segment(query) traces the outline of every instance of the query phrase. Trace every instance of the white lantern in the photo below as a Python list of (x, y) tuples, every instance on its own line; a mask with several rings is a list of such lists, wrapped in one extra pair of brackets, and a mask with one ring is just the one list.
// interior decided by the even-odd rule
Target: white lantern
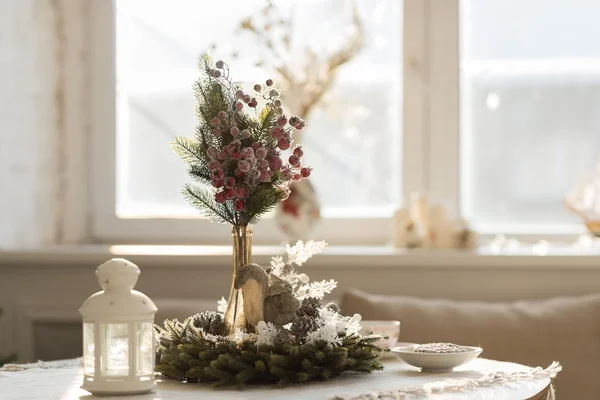
[(101, 265), (96, 270), (96, 276), (103, 290), (94, 294), (86, 300), (80, 309), (83, 321), (83, 352), (84, 378), (82, 388), (94, 394), (133, 394), (149, 392), (155, 387), (154, 376), (155, 353), (154, 332), (154, 318), (157, 308), (147, 296), (133, 289), (141, 272), (136, 265), (124, 259), (113, 259)]

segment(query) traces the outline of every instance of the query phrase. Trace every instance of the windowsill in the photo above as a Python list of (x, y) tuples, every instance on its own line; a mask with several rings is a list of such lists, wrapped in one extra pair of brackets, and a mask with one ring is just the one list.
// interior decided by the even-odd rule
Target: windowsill
[[(482, 247), (475, 251), (414, 249), (410, 250), (387, 247), (331, 246), (306, 264), (311, 266), (338, 268), (460, 268), (533, 268), (541, 270), (556, 269), (600, 269), (600, 248), (588, 249), (579, 249), (567, 246), (561, 247), (551, 247), (547, 250), (529, 246), (514, 250), (502, 250), (494, 252), (490, 247)], [(145, 267), (214, 267), (220, 265), (231, 265), (231, 246), (149, 246), (124, 245), (118, 246), (82, 245), (80, 246), (55, 246), (36, 249), (8, 250), (0, 250), (0, 267), (5, 266), (36, 267), (49, 265), (58, 266), (66, 266), (97, 265), (113, 257), (127, 258)], [(282, 246), (253, 246), (253, 259), (260, 263), (267, 263), (271, 256), (285, 253)]]

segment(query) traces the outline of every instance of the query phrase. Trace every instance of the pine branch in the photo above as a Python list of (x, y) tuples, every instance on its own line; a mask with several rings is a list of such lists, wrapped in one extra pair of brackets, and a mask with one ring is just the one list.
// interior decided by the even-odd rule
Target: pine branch
[(196, 181), (202, 184), (210, 185), (212, 180), (210, 172), (206, 166), (202, 165), (191, 165), (188, 172), (191, 177)]
[(275, 126), (276, 120), (276, 115), (275, 110), (270, 107), (266, 106), (262, 109), (258, 118), (259, 124), (258, 128), (260, 140), (271, 141), (275, 140), (271, 136), (271, 129)]
[(188, 164), (193, 165), (199, 164), (204, 162), (206, 155), (201, 149), (201, 145), (196, 139), (180, 136), (176, 136), (175, 141), (170, 143), (171, 146), (175, 153), (182, 158), (184, 162)]
[(215, 201), (212, 193), (208, 190), (193, 186), (187, 183), (182, 190), (183, 197), (204, 216), (212, 220), (217, 222), (235, 224), (234, 216), (230, 214), (228, 209)]
[(280, 191), (273, 187), (272, 183), (261, 183), (254, 192), (252, 192), (246, 205), (246, 211), (241, 216), (244, 222), (250, 224), (254, 224), (259, 221), (261, 216), (275, 207), (281, 200), (283, 195)]

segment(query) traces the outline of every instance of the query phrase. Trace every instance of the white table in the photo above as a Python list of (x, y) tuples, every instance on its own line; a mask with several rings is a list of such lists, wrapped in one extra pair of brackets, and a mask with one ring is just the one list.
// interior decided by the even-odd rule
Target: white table
[[(477, 378), (486, 373), (497, 371), (522, 371), (528, 368), (520, 365), (483, 359), (477, 359), (450, 372), (441, 374), (425, 374), (402, 362), (393, 360), (384, 362), (385, 370), (368, 375), (346, 374), (326, 382), (320, 382), (296, 385), (283, 389), (275, 387), (250, 387), (244, 391), (232, 390), (214, 390), (204, 384), (189, 384), (173, 381), (158, 381), (157, 389), (153, 392), (145, 395), (103, 397), (98, 399), (107, 400), (123, 399), (130, 400), (167, 400), (171, 399), (186, 400), (210, 399), (221, 400), (265, 400), (269, 399), (288, 400), (327, 400), (335, 396), (355, 396), (371, 392), (413, 387), (448, 379)], [(0, 400), (58, 400), (91, 399), (95, 397), (80, 388), (82, 377), (78, 360), (69, 360), (65, 362), (49, 363), (43, 368), (36, 367), (20, 371), (0, 371)], [(538, 398), (539, 394), (546, 391), (550, 383), (549, 377), (535, 380), (524, 380), (514, 384), (503, 386), (480, 387), (458, 393), (450, 393), (436, 394), (418, 398), (453, 400), (520, 399)]]

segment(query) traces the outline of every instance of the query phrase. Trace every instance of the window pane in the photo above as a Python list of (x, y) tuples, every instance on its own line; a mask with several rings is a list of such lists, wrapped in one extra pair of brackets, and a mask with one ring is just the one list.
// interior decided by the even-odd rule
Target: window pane
[[(252, 22), (262, 30), (267, 23), (262, 12), (266, 0), (229, 0), (214, 2), (191, 0), (117, 0), (117, 20), (118, 164), (117, 211), (120, 216), (196, 215), (180, 196), (180, 187), (188, 180), (184, 163), (173, 154), (168, 144), (174, 134), (192, 136), (195, 125), (191, 85), (198, 73), (196, 67), (198, 55), (206, 51), (229, 62), (235, 77), (250, 84), (271, 77), (281, 82), (272, 68), (279, 62), (251, 33), (238, 29), (245, 17), (253, 16)], [(388, 207), (395, 203), (400, 191), (401, 63), (402, 2), (391, 0), (357, 0), (358, 10), (364, 29), (363, 37), (365, 48), (341, 67), (319, 105), (310, 109), (302, 139), (305, 149), (305, 163), (315, 168), (311, 179), (325, 208)], [(289, 0), (273, 2), (276, 10), (286, 17), (293, 14), (288, 65), (298, 79), (304, 75), (303, 65), (323, 65), (329, 56), (352, 44), (353, 23), (351, 2), (343, 0)], [(306, 92), (295, 93), (291, 88), (283, 102), (294, 107), (291, 112), (299, 112)], [(276, 39), (285, 33), (274, 18), (275, 24), (268, 29)], [(319, 62), (310, 62), (305, 49), (313, 49)], [(255, 66), (258, 60), (264, 61), (264, 67)], [(324, 72), (311, 69), (310, 74)]]
[(479, 223), (502, 223), (528, 225), (549, 224), (572, 224), (580, 221), (564, 207), (564, 198), (578, 183), (592, 172), (600, 151), (600, 116), (597, 111), (600, 104), (600, 50), (594, 40), (600, 32), (596, 17), (600, 12), (600, 2), (593, 0), (560, 1), (536, 0), (462, 0), (461, 7), (461, 90), (462, 189), (463, 209), (468, 217)]

